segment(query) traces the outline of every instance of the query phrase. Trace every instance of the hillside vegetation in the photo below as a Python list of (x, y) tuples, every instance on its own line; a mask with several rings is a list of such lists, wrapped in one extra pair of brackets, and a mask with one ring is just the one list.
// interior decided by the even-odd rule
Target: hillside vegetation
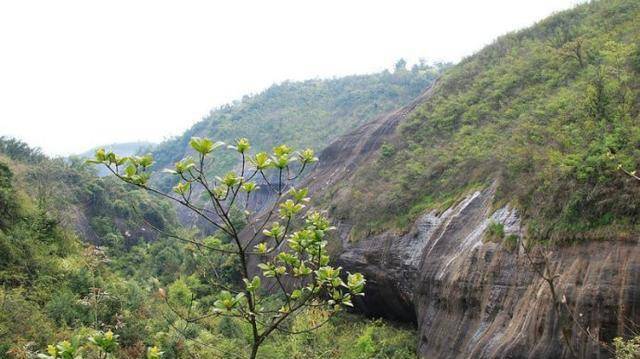
[[(173, 207), (166, 202), (124, 184), (112, 177), (99, 177), (82, 161), (50, 159), (19, 141), (0, 137), (0, 358), (30, 358), (58, 351), (52, 358), (66, 357), (105, 358), (100, 348), (107, 348), (112, 358), (159, 358), (150, 354), (162, 352), (162, 358), (221, 357), (243, 358), (248, 355), (247, 339), (250, 329), (237, 318), (212, 317), (200, 323), (186, 323), (174, 312), (194, 303), (193, 314), (205, 315), (220, 295), (211, 282), (223, 281), (230, 286), (238, 286), (237, 262), (215, 252), (202, 255), (202, 248), (188, 245), (155, 231), (154, 227), (169, 233), (178, 233), (184, 238), (203, 238), (197, 228), (179, 228)], [(364, 355), (391, 358), (415, 358), (415, 330), (344, 313), (331, 319), (320, 330), (293, 336), (280, 333), (267, 340), (260, 352), (260, 358), (325, 357), (360, 358)], [(312, 310), (298, 317), (291, 330), (303, 330), (326, 319), (323, 313)], [(97, 346), (96, 338), (109, 338), (114, 345)], [(216, 274), (213, 279), (209, 270), (212, 265)]]
[(594, 1), (552, 16), (528, 29), (503, 36), (487, 47), (447, 71), (435, 86), (431, 94), (398, 127), (395, 134), (381, 149), (376, 162), (363, 165), (354, 175), (355, 185), (341, 190), (333, 215), (353, 221), (359, 234), (395, 227), (405, 229), (407, 222), (426, 210), (446, 208), (470, 190), (498, 183), (499, 205), (509, 203), (519, 208), (527, 224), (531, 236), (543, 240), (568, 241), (586, 238), (625, 238), (638, 233), (640, 187), (618, 171), (618, 164), (629, 170), (636, 168), (640, 157), (639, 95), (640, 73), (640, 2), (633, 0)]
[[(405, 68), (404, 61), (399, 61), (394, 72), (387, 71), (368, 75), (360, 75), (324, 80), (309, 80), (301, 82), (286, 82), (272, 86), (263, 92), (253, 96), (246, 96), (241, 100), (214, 110), (206, 117), (180, 136), (162, 143), (152, 153), (157, 162), (155, 170), (170, 167), (187, 154), (191, 137), (208, 137), (217, 141), (232, 142), (236, 139), (243, 137), (252, 139), (257, 150), (269, 150), (278, 143), (286, 143), (296, 148), (312, 147), (319, 151), (340, 135), (349, 131), (377, 116), (403, 105), (424, 91), (449, 64), (430, 65), (414, 65), (410, 70)], [(230, 169), (234, 162), (231, 157), (223, 155), (217, 159), (217, 169), (222, 172)], [(169, 189), (169, 181), (164, 186)]]

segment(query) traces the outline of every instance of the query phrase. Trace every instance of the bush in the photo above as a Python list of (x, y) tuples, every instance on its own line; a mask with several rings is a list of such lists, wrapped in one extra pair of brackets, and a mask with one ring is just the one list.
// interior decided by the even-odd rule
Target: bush
[(635, 359), (640, 358), (640, 336), (637, 336), (625, 341), (622, 337), (616, 337), (613, 342), (615, 351), (615, 359)]
[(501, 223), (491, 221), (488, 225), (485, 234), (485, 240), (498, 243), (501, 243), (504, 238), (505, 234), (504, 229), (504, 225)]

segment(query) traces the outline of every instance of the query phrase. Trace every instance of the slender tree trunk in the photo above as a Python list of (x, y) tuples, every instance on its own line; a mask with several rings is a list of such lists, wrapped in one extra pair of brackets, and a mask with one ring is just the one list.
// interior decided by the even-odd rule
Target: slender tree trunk
[(259, 347), (259, 343), (254, 342), (252, 346), (252, 350), (250, 355), (250, 359), (255, 359), (257, 356), (258, 349)]

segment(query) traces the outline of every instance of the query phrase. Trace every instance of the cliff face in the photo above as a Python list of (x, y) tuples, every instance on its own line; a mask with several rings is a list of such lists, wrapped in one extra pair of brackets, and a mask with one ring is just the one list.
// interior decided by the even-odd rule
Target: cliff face
[[(516, 211), (507, 207), (493, 211), (491, 207), (493, 188), (471, 194), (459, 203), (441, 214), (433, 212), (421, 216), (407, 234), (384, 233), (351, 243), (341, 235), (342, 251), (337, 261), (347, 270), (364, 272), (369, 280), (366, 295), (359, 306), (365, 313), (416, 322), (419, 330), (419, 354), (427, 358), (570, 357), (569, 352), (561, 335), (561, 326), (554, 310), (548, 285), (532, 269), (532, 265), (521, 250), (507, 250), (502, 244), (483, 241), (485, 230), (490, 222), (504, 223), (505, 234), (521, 234), (520, 222)], [(551, 257), (552, 269), (559, 274), (558, 289), (579, 322), (569, 325), (574, 349), (581, 357), (596, 358), (610, 356), (585, 335), (580, 326), (607, 343), (640, 321), (640, 248), (636, 242), (592, 242), (564, 248), (555, 248)], [(347, 233), (343, 225), (340, 233)]]

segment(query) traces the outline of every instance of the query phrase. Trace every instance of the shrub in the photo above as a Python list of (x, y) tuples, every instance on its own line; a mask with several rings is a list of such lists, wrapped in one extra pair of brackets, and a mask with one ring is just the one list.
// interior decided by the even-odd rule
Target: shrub
[[(250, 358), (255, 358), (260, 347), (271, 334), (289, 325), (299, 311), (312, 307), (335, 313), (345, 306), (352, 306), (353, 297), (364, 295), (365, 278), (359, 273), (342, 273), (340, 268), (331, 267), (325, 234), (334, 229), (323, 212), (305, 208), (310, 201), (307, 188), (293, 188), (294, 182), (310, 165), (318, 160), (312, 148), (296, 152), (287, 145), (275, 146), (272, 153), (260, 152), (250, 155), (251, 144), (245, 138), (237, 139), (232, 146), (205, 138), (193, 137), (189, 142), (196, 159), (188, 156), (176, 163), (174, 168), (164, 170), (179, 179), (171, 195), (151, 186), (149, 169), (154, 163), (152, 155), (125, 157), (99, 149), (90, 163), (103, 164), (119, 180), (177, 203), (210, 226), (217, 236), (194, 239), (179, 233), (165, 233), (170, 237), (194, 246), (206, 256), (212, 259), (223, 257), (239, 263), (238, 271), (242, 277), (242, 283), (229, 283), (211, 282), (217, 292), (213, 306), (204, 309), (197, 306), (196, 296), (184, 279), (179, 279), (170, 286), (168, 295), (163, 288), (158, 292), (180, 321), (186, 323), (184, 331), (195, 331), (188, 324), (206, 319), (212, 316), (237, 318), (251, 329), (249, 338)], [(275, 195), (274, 204), (265, 216), (257, 216), (248, 206), (251, 196), (257, 188), (256, 178), (261, 178)], [(214, 154), (218, 158), (219, 148), (226, 148), (238, 158), (239, 169), (213, 178), (207, 174), (216, 172), (210, 168)], [(271, 281), (278, 294), (269, 298), (265, 297), (264, 279)], [(248, 264), (256, 257), (262, 276), (255, 275)], [(244, 238), (240, 233), (245, 222), (251, 231)], [(204, 205), (194, 193), (203, 193), (208, 204)], [(245, 221), (236, 221), (236, 213), (244, 213)], [(193, 312), (200, 309), (199, 315)]]
[(505, 234), (504, 229), (504, 224), (492, 221), (488, 225), (485, 234), (485, 240), (498, 243), (501, 243), (504, 238)]

